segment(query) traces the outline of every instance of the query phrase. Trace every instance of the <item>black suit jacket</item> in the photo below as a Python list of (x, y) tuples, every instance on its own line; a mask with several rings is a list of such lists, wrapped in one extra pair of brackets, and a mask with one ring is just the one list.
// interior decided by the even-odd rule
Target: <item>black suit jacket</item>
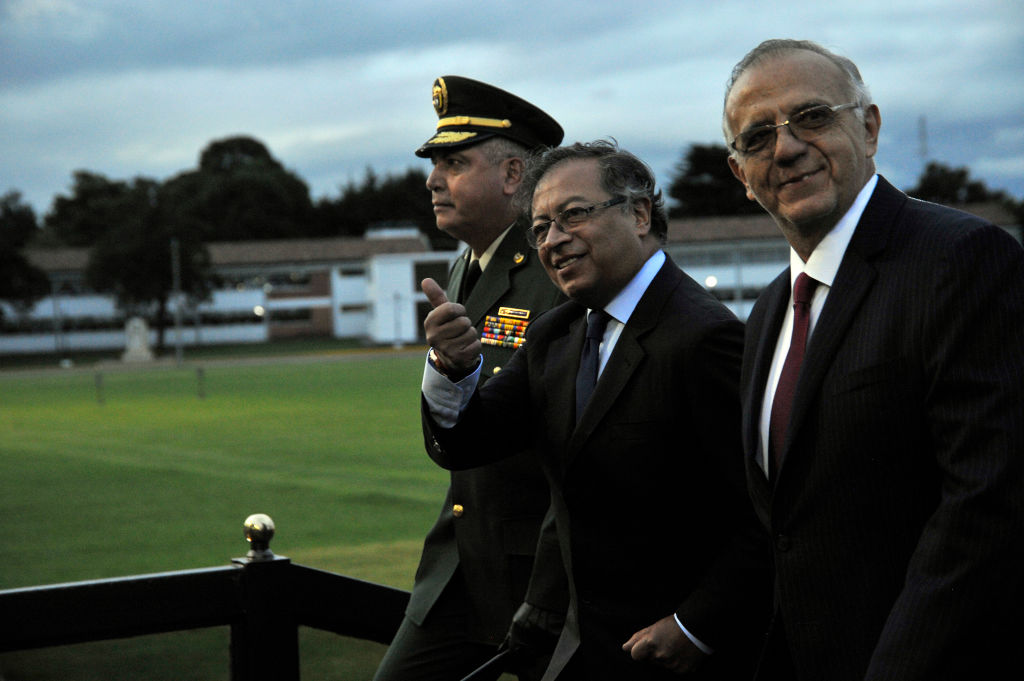
[(790, 293), (788, 269), (762, 294), (748, 321), (742, 383), (744, 407), (743, 429), (749, 490), (760, 519), (773, 538), (777, 616), (800, 680), (886, 679), (917, 680), (996, 678), (989, 670), (1018, 668), (1024, 589), (1024, 253), (1006, 232), (964, 213), (909, 198), (880, 178), (853, 236), (808, 345), (793, 404), (792, 419), (774, 490), (755, 460), (758, 423), (768, 369)]
[[(705, 670), (710, 678), (750, 678), (728, 675), (744, 660), (736, 651), (746, 641), (756, 585), (749, 581), (749, 591), (720, 588), (724, 576), (740, 581), (748, 566), (725, 559), (732, 537), (744, 522), (754, 523), (743, 489), (739, 434), (738, 374), (743, 325), (669, 260), (660, 270), (623, 329), (578, 426), (574, 418), (574, 383), (584, 336), (586, 308), (571, 301), (540, 317), (527, 331), (527, 342), (501, 373), (477, 391), (454, 429), (439, 429), (424, 409), (425, 431), (429, 453), (442, 466), (459, 470), (502, 457), (517, 448), (533, 442), (548, 476), (561, 555), (569, 574), (570, 605), (566, 626), (545, 679), (553, 678), (574, 654), (588, 679), (630, 679), (663, 678), (664, 673), (632, 661), (620, 646), (635, 632), (676, 611), (694, 634), (720, 651)], [(481, 450), (472, 444), (489, 437), (493, 447)]]
[[(496, 645), (503, 640), (516, 608), (522, 603), (530, 578), (539, 527), (549, 505), (548, 487), (533, 454), (524, 451), (506, 460), (479, 469), (453, 472), (447, 494), (436, 523), (427, 535), (406, 614), (420, 626), (459, 567), (471, 606), (469, 629), (478, 641)], [(522, 229), (514, 228), (504, 238), (464, 305), (478, 333), (482, 333), (489, 317), (498, 317), (505, 307), (529, 313), (525, 321), (531, 323), (537, 316), (565, 299), (544, 271), (536, 252), (528, 246)], [(513, 354), (514, 347), (488, 344), (483, 346), (483, 379), (493, 376)], [(447, 292), (450, 299), (457, 301), (469, 255), (468, 248), (457, 259), (450, 274)], [(564, 591), (551, 586), (537, 589), (539, 604), (554, 610), (564, 610)], [(473, 444), (478, 448), (489, 448), (494, 433)], [(520, 427), (509, 420), (500, 429)], [(457, 504), (460, 508), (458, 517), (453, 511)]]

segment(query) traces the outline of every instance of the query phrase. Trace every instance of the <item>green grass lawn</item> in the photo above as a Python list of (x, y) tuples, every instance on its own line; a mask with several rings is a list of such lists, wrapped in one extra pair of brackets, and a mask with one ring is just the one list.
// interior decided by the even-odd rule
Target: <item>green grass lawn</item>
[[(212, 361), (202, 368), (202, 397), (197, 363), (178, 368), (110, 369), (0, 373), (0, 588), (224, 565), (247, 551), (241, 524), (250, 513), (270, 514), (278, 529), (271, 549), (297, 563), (409, 589), (422, 541), (443, 499), (448, 476), (425, 457), (420, 430), (418, 390), (423, 361), (419, 353), (354, 352), (292, 362), (230, 364)], [(228, 679), (228, 632), (215, 629), (0, 655), (0, 676), (3, 680)], [(303, 679), (369, 679), (385, 647), (303, 628), (300, 639)]]

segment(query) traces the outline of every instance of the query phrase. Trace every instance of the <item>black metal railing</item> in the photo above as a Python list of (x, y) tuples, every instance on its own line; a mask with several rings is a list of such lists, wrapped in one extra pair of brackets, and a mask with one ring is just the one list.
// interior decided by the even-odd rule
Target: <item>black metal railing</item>
[(219, 626), (230, 626), (231, 681), (299, 681), (298, 626), (308, 626), (349, 637), (389, 644), (399, 625), (410, 594), (405, 591), (296, 564), (287, 558), (274, 555), (268, 546), (274, 531), (273, 520), (259, 513), (245, 520), (246, 535), (251, 547), (246, 557), (234, 559), (229, 566), (13, 589), (0, 591), (0, 652), (5, 652)]

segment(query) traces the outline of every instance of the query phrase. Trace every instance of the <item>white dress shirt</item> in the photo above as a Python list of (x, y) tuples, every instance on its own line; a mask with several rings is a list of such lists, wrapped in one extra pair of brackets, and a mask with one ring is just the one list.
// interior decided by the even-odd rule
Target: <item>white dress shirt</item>
[(759, 440), (758, 461), (764, 471), (768, 470), (768, 441), (771, 410), (774, 396), (790, 345), (793, 323), (792, 287), (797, 277), (802, 272), (819, 282), (811, 302), (807, 341), (809, 345), (813, 331), (853, 234), (877, 183), (878, 175), (873, 175), (859, 193), (847, 212), (817, 246), (805, 263), (791, 247), (790, 254), (790, 299), (776, 345), (766, 384), (759, 424)]

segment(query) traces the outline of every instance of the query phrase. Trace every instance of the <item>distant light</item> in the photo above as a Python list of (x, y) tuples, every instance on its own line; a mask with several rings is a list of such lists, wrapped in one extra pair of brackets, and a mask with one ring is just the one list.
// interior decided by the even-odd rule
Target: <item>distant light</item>
[(266, 313), (265, 308), (261, 305), (256, 305), (253, 309), (253, 311), (256, 316), (263, 317)]
[(717, 277), (713, 275), (709, 275), (705, 280), (705, 284), (706, 288), (714, 288), (718, 285), (718, 281)]

